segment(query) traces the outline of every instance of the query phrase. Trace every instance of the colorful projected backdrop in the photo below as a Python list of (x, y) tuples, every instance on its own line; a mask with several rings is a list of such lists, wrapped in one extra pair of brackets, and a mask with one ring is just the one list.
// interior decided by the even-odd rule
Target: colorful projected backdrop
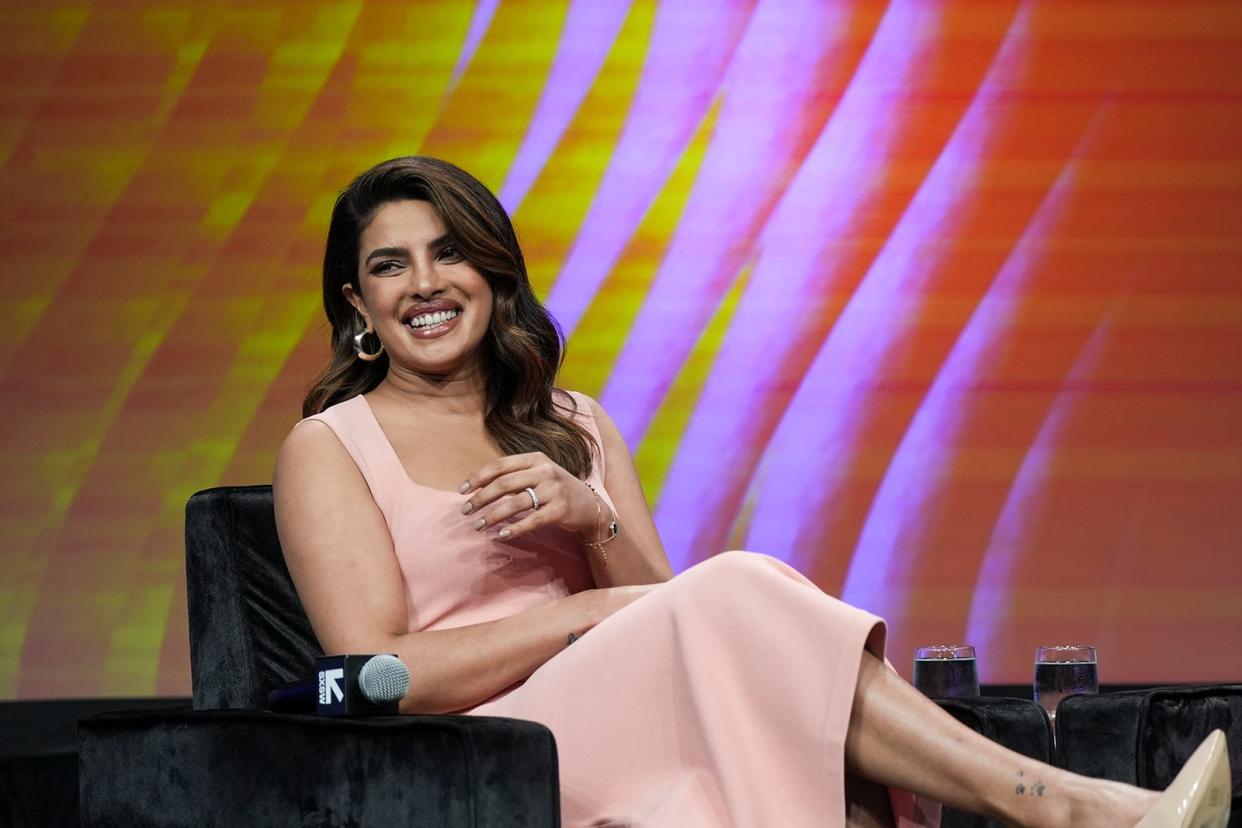
[(967, 640), (980, 648), (985, 681), (1028, 681), (1037, 643), (1095, 642), (1106, 682), (1242, 679), (1242, 7), (1223, 2), (833, 2), (826, 0), (567, 2), (23, 2), (0, 11), (0, 442), (0, 698), (189, 692), (182, 531), (186, 497), (210, 485), (264, 482), (327, 341), (316, 294), (322, 238), (333, 195), (360, 169), (395, 154), (434, 153), (476, 172), (514, 213), (537, 287), (570, 337), (563, 383), (601, 398), (633, 448), (667, 547), (679, 569), (729, 546), (763, 551), (790, 561), (827, 589), (889, 618), (892, 658), (906, 671), (915, 644)]

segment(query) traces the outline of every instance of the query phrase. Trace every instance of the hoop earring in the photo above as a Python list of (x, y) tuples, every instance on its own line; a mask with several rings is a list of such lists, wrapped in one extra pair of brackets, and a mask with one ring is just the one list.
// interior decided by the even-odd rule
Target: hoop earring
[(384, 347), (381, 341), (378, 351), (371, 353), (364, 350), (363, 339), (370, 330), (365, 330), (354, 336), (354, 345), (357, 358), (365, 362), (371, 362), (377, 360), (384, 352)]

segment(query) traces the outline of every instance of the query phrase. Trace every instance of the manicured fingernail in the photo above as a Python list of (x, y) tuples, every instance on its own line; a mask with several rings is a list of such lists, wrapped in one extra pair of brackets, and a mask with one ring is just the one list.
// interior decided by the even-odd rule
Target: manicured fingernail
[(483, 529), (486, 525), (486, 519), (481, 518), (475, 522), (474, 527), (477, 531)]
[(462, 494), (466, 493), (470, 488), (471, 486), (469, 481), (466, 481), (459, 486), (458, 492)]
[(511, 536), (511, 531), (507, 528), (502, 530), (498, 533), (498, 537), (502, 539), (506, 539)]
[(469, 500), (461, 507), (461, 512), (463, 515), (467, 515), (471, 513), (473, 509), (473, 505)]

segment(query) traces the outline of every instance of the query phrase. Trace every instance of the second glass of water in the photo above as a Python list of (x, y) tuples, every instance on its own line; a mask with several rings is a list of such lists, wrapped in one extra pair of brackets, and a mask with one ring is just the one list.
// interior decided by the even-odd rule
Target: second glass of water
[(1057, 707), (1062, 699), (1070, 695), (1099, 693), (1096, 647), (1085, 645), (1058, 645), (1037, 647), (1035, 660), (1034, 697), (1047, 713), (1054, 726)]
[(914, 664), (914, 686), (926, 695), (933, 698), (961, 698), (976, 697), (980, 694), (975, 648), (969, 645), (935, 645), (916, 648)]

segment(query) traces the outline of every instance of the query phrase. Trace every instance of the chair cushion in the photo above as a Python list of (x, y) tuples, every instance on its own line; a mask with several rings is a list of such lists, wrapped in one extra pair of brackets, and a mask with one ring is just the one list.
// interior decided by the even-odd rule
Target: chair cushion
[(558, 770), (555, 743), (549, 730), (539, 724), (508, 719), (466, 716), (403, 716), (368, 719), (332, 719), (237, 710), (100, 713), (80, 721), (80, 813), (83, 826), (304, 825), (559, 826)]
[(312, 676), (315, 656), (322, 653), (286, 568), (276, 531), (271, 486), (215, 488), (195, 494), (186, 505), (186, 567), (193, 697), (195, 709), (234, 708), (267, 708), (267, 692), (280, 685)]

